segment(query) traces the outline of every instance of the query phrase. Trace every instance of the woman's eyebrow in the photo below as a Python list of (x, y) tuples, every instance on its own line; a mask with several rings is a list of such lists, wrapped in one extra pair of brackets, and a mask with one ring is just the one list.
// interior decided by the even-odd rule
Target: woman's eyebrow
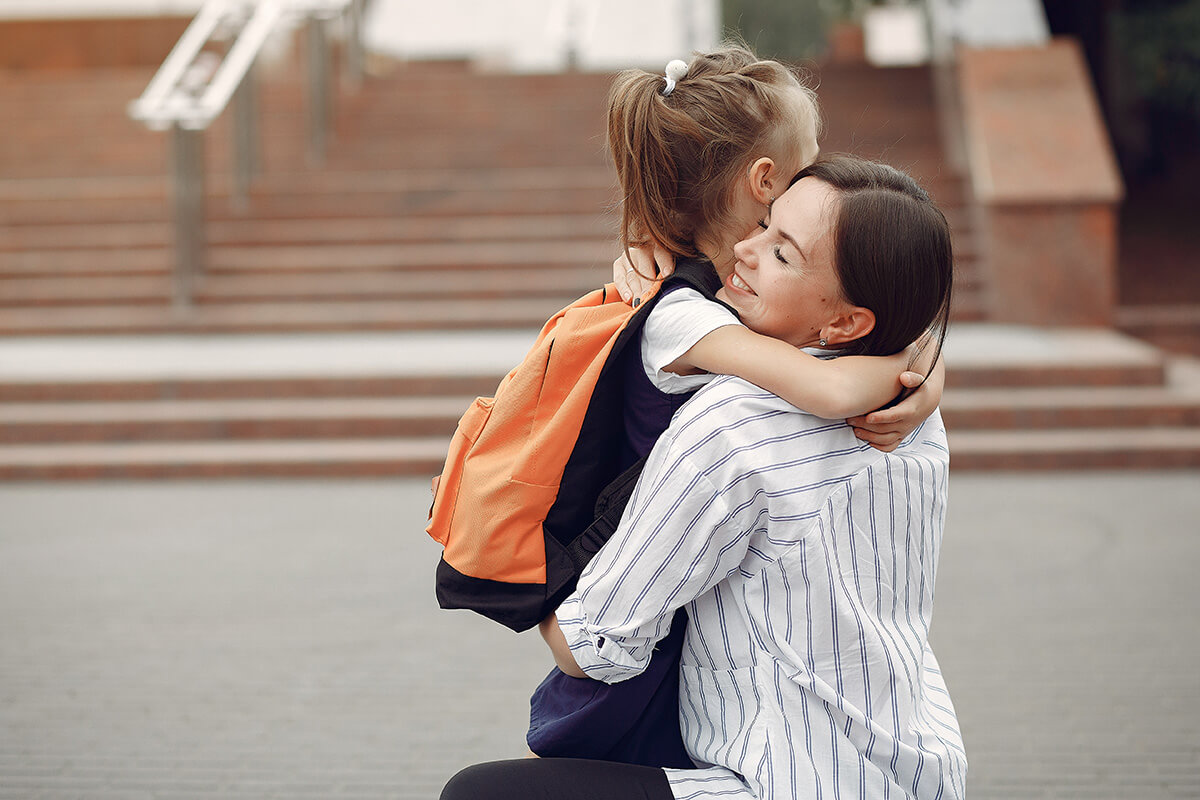
[(807, 262), (807, 258), (802, 248), (798, 244), (795, 239), (784, 231), (780, 230), (779, 235), (787, 242), (800, 254), (801, 258)]

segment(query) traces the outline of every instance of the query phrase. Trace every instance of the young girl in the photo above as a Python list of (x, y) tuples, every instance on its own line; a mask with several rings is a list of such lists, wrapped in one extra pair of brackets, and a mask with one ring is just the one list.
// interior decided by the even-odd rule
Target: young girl
[[(766, 217), (772, 202), (816, 156), (819, 121), (815, 97), (787, 68), (735, 46), (668, 65), (666, 77), (633, 70), (618, 76), (608, 100), (608, 142), (623, 193), (622, 239), (636, 247), (655, 248), (683, 259), (679, 269), (708, 271), (716, 285), (734, 286), (744, 298), (748, 289), (733, 272), (733, 246)], [(762, 317), (747, 328), (730, 308), (689, 288), (673, 286), (656, 302), (643, 327), (640, 349), (630, 348), (625, 367), (625, 439), (628, 464), (647, 454), (681, 405), (714, 374), (739, 375), (816, 416), (838, 419), (868, 412), (894, 400), (903, 388), (899, 378), (911, 361), (906, 350), (890, 357), (819, 359), (796, 347), (812, 341), (824, 349), (847, 341), (847, 332), (834, 325), (799, 332), (790, 319)], [(686, 619), (678, 614), (644, 674), (614, 685), (567, 676), (555, 669), (538, 688), (531, 701), (530, 751), (539, 756), (591, 758), (663, 767), (691, 767), (678, 724), (678, 660)], [(932, 411), (940, 398), (939, 381), (894, 410), (892, 425), (907, 435)], [(617, 269), (634, 269), (619, 260)]]

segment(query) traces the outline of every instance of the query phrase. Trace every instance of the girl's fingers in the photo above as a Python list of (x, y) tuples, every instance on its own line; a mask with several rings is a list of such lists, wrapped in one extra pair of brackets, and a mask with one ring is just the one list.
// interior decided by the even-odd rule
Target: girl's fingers
[(636, 274), (629, 271), (629, 263), (624, 253), (613, 262), (613, 281), (623, 301), (628, 302), (638, 293), (630, 283), (630, 277)]
[(902, 440), (903, 436), (898, 432), (892, 431), (879, 433), (864, 429), (855, 427), (854, 432), (857, 438), (884, 452), (893, 452)]

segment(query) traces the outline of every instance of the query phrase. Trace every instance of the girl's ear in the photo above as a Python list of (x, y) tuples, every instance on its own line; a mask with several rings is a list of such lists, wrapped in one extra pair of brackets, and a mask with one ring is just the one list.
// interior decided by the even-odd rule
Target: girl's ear
[(875, 328), (876, 318), (873, 311), (864, 307), (850, 306), (838, 316), (822, 327), (820, 335), (831, 345), (848, 343), (862, 338), (868, 335)]
[(764, 205), (769, 205), (786, 187), (777, 186), (778, 178), (775, 162), (770, 157), (761, 157), (753, 162), (749, 168), (747, 175), (751, 194), (756, 201)]

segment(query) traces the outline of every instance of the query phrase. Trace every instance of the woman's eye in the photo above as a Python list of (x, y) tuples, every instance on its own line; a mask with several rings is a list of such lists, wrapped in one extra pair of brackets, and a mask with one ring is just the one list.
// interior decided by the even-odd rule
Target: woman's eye
[(768, 221), (764, 219), (760, 219), (757, 224), (763, 230), (768, 229), (769, 225)]
[(774, 245), (773, 248), (773, 252), (777, 260), (784, 264), (788, 264), (787, 260), (782, 256), (781, 247), (780, 245)]

